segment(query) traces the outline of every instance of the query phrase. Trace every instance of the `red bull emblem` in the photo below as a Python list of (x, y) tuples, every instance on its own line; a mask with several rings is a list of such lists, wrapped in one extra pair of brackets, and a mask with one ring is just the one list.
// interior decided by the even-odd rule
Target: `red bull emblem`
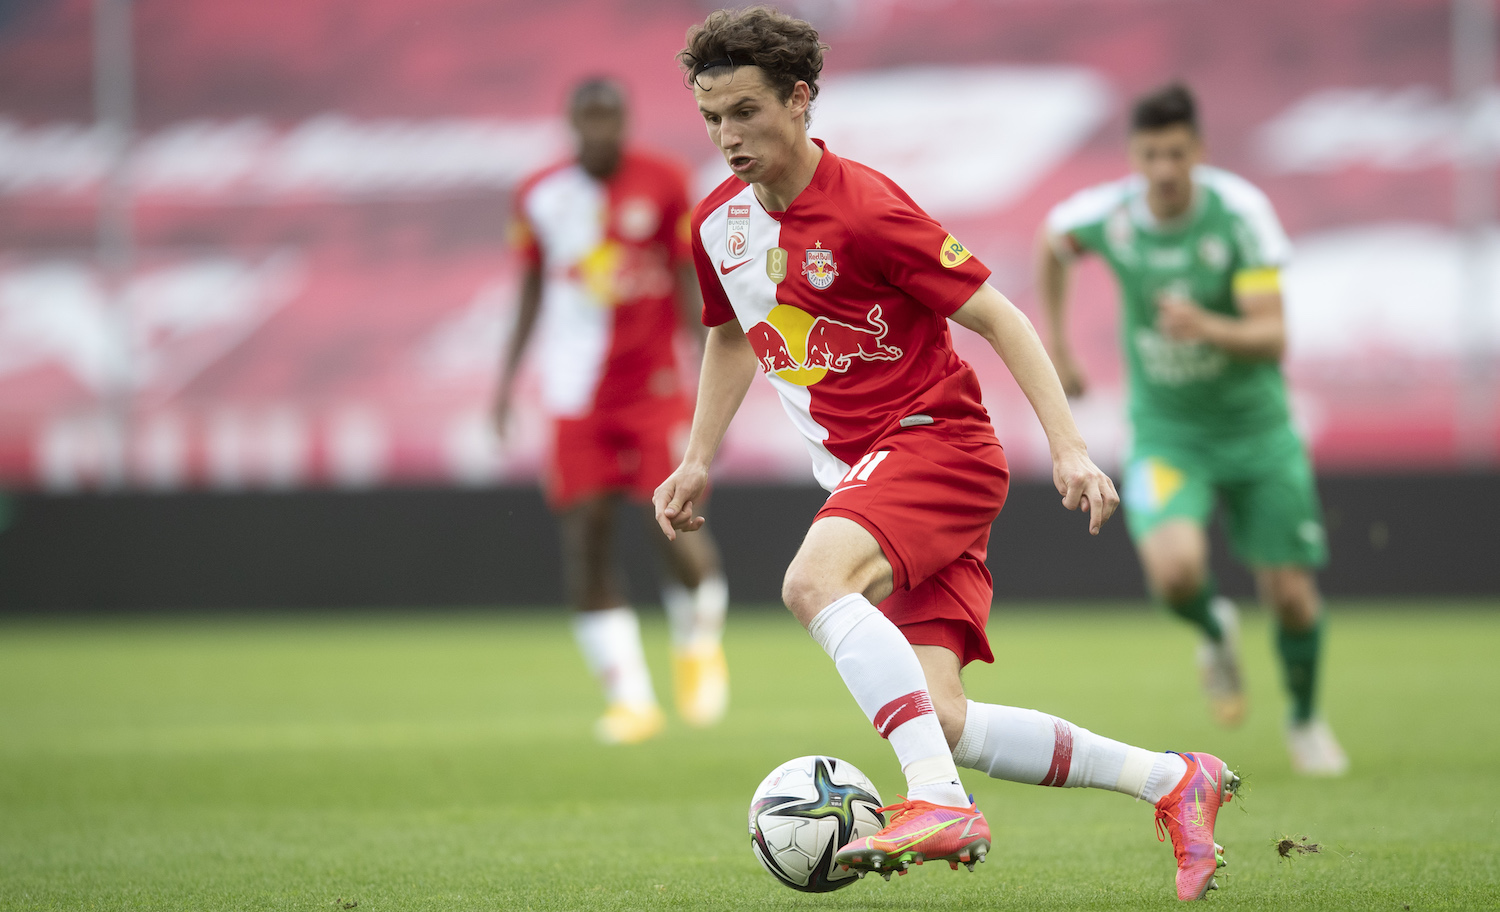
[(751, 207), (747, 205), (729, 205), (728, 210), (726, 252), (731, 259), (738, 259), (743, 257), (748, 247), (748, 234), (750, 222)]
[(825, 290), (831, 285), (838, 274), (832, 251), (822, 249), (820, 241), (815, 243), (815, 249), (806, 249), (802, 273), (817, 290)]
[(762, 369), (768, 374), (801, 386), (810, 386), (820, 381), (829, 373), (847, 373), (856, 361), (896, 361), (904, 355), (901, 348), (883, 343), (890, 327), (883, 321), (880, 305), (873, 305), (866, 316), (867, 326), (857, 326), (821, 316), (816, 317), (789, 305), (777, 305), (763, 322), (756, 324), (746, 333)]

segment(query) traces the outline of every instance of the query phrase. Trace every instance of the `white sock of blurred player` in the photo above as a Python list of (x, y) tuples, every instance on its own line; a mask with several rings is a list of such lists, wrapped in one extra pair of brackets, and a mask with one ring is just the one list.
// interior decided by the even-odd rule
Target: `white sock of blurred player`
[(600, 682), (610, 705), (623, 704), (633, 707), (655, 707), (657, 703), (644, 655), (638, 618), (634, 610), (626, 605), (603, 610), (575, 612), (573, 623), (575, 637), (590, 670)]
[(1172, 790), (1187, 771), (1186, 761), (1174, 753), (1156, 753), (1105, 738), (1059, 718), (1033, 710), (968, 701), (965, 728), (953, 754), (956, 765), (981, 771), (994, 778), (1023, 783), (1063, 787), (1087, 787), (1113, 790), (1155, 803)]
[(661, 591), (668, 621), (672, 647), (679, 653), (697, 652), (718, 646), (722, 638), (728, 603), (727, 580), (721, 575), (714, 575), (701, 580), (698, 586), (691, 590), (675, 582), (664, 583)]
[(850, 594), (831, 603), (814, 617), (807, 630), (833, 659), (846, 685), (878, 732), (892, 743), (908, 782), (907, 798), (941, 805), (966, 807), (970, 806), (928, 692), (924, 673), (915, 652), (896, 626), (861, 594)]

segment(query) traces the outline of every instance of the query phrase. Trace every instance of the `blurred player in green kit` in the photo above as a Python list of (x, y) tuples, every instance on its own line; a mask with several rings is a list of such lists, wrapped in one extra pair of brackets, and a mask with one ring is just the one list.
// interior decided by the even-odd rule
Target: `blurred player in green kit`
[(1206, 166), (1193, 95), (1175, 83), (1139, 99), (1132, 110), (1129, 152), (1133, 176), (1080, 191), (1051, 210), (1038, 253), (1038, 286), (1046, 313), (1054, 364), (1069, 395), (1083, 395), (1086, 381), (1068, 346), (1064, 317), (1071, 263), (1086, 252), (1103, 256), (1119, 283), (1133, 444), (1126, 463), (1123, 493), (1126, 520), (1152, 593), (1203, 634), (1198, 657), (1203, 683), (1216, 718), (1225, 725), (1238, 725), (1245, 714), (1235, 605), (1217, 594), (1208, 565), (1207, 525), (1216, 502), (1223, 503), (1230, 542), (1237, 556), (1253, 569), (1261, 597), (1277, 613), (1276, 643), (1291, 704), (1286, 736), (1294, 770), (1311, 775), (1341, 775), (1349, 763), (1331, 730), (1316, 712), (1316, 690), (1325, 624), (1314, 572), (1328, 559), (1321, 513), (1307, 452), (1292, 426), (1280, 363), (1286, 343), (1279, 273), (1290, 255), (1290, 244), (1265, 194), (1238, 176)]

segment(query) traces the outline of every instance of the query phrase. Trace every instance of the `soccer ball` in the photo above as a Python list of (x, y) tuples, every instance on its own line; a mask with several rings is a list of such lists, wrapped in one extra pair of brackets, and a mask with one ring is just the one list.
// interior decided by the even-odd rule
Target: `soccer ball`
[(879, 808), (883, 805), (874, 785), (860, 770), (845, 761), (825, 756), (807, 756), (788, 761), (771, 772), (756, 789), (749, 810), (749, 829), (753, 852), (764, 867), (783, 884), (804, 892), (830, 892), (858, 880), (858, 872), (839, 870), (832, 858), (848, 842), (874, 834), (886, 824)]

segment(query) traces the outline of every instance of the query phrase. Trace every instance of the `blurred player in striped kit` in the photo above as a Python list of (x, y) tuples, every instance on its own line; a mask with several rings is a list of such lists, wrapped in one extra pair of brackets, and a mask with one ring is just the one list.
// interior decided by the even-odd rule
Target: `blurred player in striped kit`
[[(585, 660), (604, 687), (608, 708), (595, 727), (605, 743), (635, 743), (656, 735), (664, 725), (643, 652), (637, 614), (624, 600), (614, 569), (613, 523), (621, 497), (644, 503), (680, 457), (692, 409), (691, 398), (681, 385), (673, 341), (680, 326), (700, 334), (696, 319), (699, 300), (685, 235), (689, 210), (685, 178), (675, 164), (626, 146), (626, 104), (622, 88), (613, 80), (597, 78), (581, 82), (572, 93), (569, 114), (578, 154), (530, 176), (517, 191), (514, 231), (524, 270), (516, 324), (503, 362), (495, 404), (495, 424), (503, 439), (509, 419), (517, 370), (533, 336), (537, 336), (542, 400), (555, 429), (545, 493), (561, 524), (567, 582), (576, 607), (574, 631)], [(667, 541), (656, 535), (669, 579), (662, 591), (672, 639), (676, 705), (684, 721), (700, 727), (718, 722), (727, 708), (727, 669), (720, 641), (729, 596), (713, 539)]]
[(1050, 328), (1051, 354), (1064, 388), (1072, 397), (1084, 394), (1086, 382), (1067, 342), (1064, 317), (1071, 263), (1086, 252), (1103, 256), (1118, 281), (1123, 314), (1121, 333), (1129, 379), (1129, 415), (1135, 433), (1123, 484), (1125, 514), (1151, 591), (1201, 632), (1200, 673), (1216, 717), (1225, 725), (1238, 725), (1245, 714), (1236, 606), (1217, 594), (1208, 563), (1206, 525), (1217, 501), (1223, 504), (1232, 549), (1254, 571), (1261, 597), (1277, 613), (1277, 649), (1292, 705), (1286, 735), (1294, 769), (1310, 775), (1340, 775), (1348, 759), (1314, 704), (1325, 621), (1314, 573), (1328, 558), (1320, 509), (1307, 452), (1292, 426), (1280, 363), (1286, 343), (1279, 272), (1290, 256), (1289, 242), (1265, 194), (1240, 177), (1206, 165), (1193, 95), (1175, 83), (1139, 99), (1133, 109), (1128, 150), (1135, 175), (1084, 190), (1053, 208), (1044, 225), (1038, 258), (1038, 285)]

